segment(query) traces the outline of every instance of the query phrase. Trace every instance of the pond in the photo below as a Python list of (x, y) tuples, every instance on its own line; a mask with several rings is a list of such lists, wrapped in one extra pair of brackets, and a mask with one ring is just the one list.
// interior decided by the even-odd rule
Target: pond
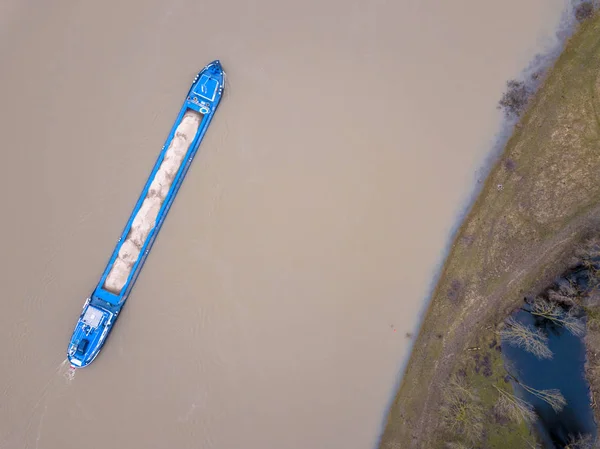
[[(585, 377), (586, 348), (583, 340), (585, 316), (582, 308), (555, 301), (557, 296), (563, 299), (568, 298), (567, 291), (588, 291), (587, 270), (582, 267), (577, 267), (561, 278), (537, 300), (526, 298), (524, 305), (507, 320), (510, 328), (510, 319), (538, 334), (538, 342), (543, 342), (550, 353), (545, 354), (541, 351), (512, 344), (504, 337), (502, 344), (502, 350), (507, 370), (510, 375), (516, 394), (531, 405), (537, 416), (534, 426), (545, 449), (564, 448), (578, 438), (587, 435), (595, 439), (597, 431), (590, 400), (589, 385)], [(561, 409), (560, 404), (554, 408), (538, 393), (544, 390), (558, 390), (567, 402)], [(560, 291), (560, 295), (552, 295)]]

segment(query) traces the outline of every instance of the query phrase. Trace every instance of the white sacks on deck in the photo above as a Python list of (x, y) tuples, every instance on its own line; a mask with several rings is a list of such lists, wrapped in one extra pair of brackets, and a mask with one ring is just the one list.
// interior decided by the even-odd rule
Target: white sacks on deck
[(183, 117), (165, 154), (164, 158), (151, 183), (146, 196), (132, 223), (130, 230), (120, 249), (117, 257), (106, 279), (103, 287), (107, 290), (117, 294), (121, 292), (135, 264), (140, 256), (141, 250), (156, 223), (159, 211), (168, 194), (185, 156), (198, 130), (202, 117), (198, 112), (188, 111)]

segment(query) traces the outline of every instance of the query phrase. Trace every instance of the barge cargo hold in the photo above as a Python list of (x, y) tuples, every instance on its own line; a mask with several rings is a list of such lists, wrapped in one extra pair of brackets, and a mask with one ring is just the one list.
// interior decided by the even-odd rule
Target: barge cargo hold
[(224, 89), (225, 74), (220, 63), (217, 59), (203, 68), (195, 78), (160, 154), (100, 279), (99, 283), (86, 300), (68, 346), (67, 355), (72, 367), (79, 368), (87, 366), (96, 358), (115, 323), (134, 285), (169, 210), (218, 106)]

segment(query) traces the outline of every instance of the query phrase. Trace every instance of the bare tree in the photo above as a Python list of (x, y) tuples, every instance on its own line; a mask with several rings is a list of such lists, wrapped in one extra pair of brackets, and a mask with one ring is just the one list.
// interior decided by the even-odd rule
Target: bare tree
[(540, 329), (536, 329), (531, 326), (525, 325), (517, 321), (511, 315), (505, 322), (505, 326), (500, 332), (500, 336), (502, 340), (514, 346), (520, 347), (541, 359), (551, 359), (554, 355), (548, 346), (548, 338)]
[(581, 261), (581, 264), (585, 267), (587, 271), (587, 275), (588, 285), (587, 291), (597, 290), (600, 285), (600, 270), (596, 261), (588, 257), (584, 257)]
[(561, 392), (557, 389), (538, 390), (520, 382), (519, 381), (519, 385), (526, 391), (544, 401), (550, 405), (557, 413), (561, 411), (565, 406), (567, 402)]
[(570, 435), (569, 440), (567, 444), (563, 449), (594, 449), (599, 447), (591, 434), (579, 434), (576, 436)]
[[(570, 295), (559, 290), (548, 290), (548, 301), (554, 303), (558, 306), (562, 305), (568, 307), (576, 307), (580, 305), (579, 297), (576, 295)], [(542, 298), (536, 298), (534, 302), (539, 299), (541, 301), (547, 301)]]
[(527, 445), (530, 449), (542, 449), (542, 445), (535, 441), (532, 441), (534, 442), (524, 439), (526, 438), (521, 437), (521, 438)]
[[(507, 370), (508, 375), (521, 387), (526, 391), (536, 397), (542, 400), (551, 406), (555, 412), (559, 412), (566, 406), (567, 402), (560, 390), (556, 389), (550, 389), (540, 390), (532, 387), (520, 381), (512, 374)], [(520, 413), (524, 413), (529, 406), (532, 413), (533, 411), (529, 403), (519, 398), (515, 395), (507, 392), (496, 385), (493, 385), (495, 389), (510, 402), (514, 402), (512, 406), (519, 405)], [(495, 404), (499, 407), (499, 411), (506, 411), (503, 407), (505, 404), (499, 403), (501, 404)], [(524, 417), (514, 421), (524, 420), (522, 421), (529, 421)], [(510, 417), (510, 415), (504, 415)]]
[(519, 423), (523, 422), (529, 424), (533, 423), (537, 417), (537, 416), (531, 404), (495, 385), (492, 386), (499, 392), (499, 397), (494, 409), (499, 415), (504, 416), (514, 422)]
[(596, 236), (592, 236), (584, 241), (583, 243), (577, 246), (576, 251), (577, 256), (583, 259), (592, 259), (600, 256), (600, 237)]
[(444, 425), (453, 433), (474, 444), (480, 441), (483, 433), (484, 411), (479, 399), (466, 383), (463, 378), (453, 375), (443, 391), (443, 403), (440, 410), (443, 418)]
[(580, 292), (577, 283), (572, 279), (568, 279), (559, 286), (558, 292), (570, 298), (576, 297)]
[(585, 326), (582, 320), (574, 315), (572, 307), (566, 310), (555, 302), (549, 301), (539, 297), (534, 300), (530, 314), (541, 317), (549, 320), (558, 325), (563, 327), (578, 337), (585, 335)]

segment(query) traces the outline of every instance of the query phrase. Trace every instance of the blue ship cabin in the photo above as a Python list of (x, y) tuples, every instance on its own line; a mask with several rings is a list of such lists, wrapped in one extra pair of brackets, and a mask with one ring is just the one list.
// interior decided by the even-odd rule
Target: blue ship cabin
[(82, 339), (77, 346), (75, 352), (77, 355), (82, 356), (84, 355), (87, 348), (89, 344), (89, 340), (85, 339)]

